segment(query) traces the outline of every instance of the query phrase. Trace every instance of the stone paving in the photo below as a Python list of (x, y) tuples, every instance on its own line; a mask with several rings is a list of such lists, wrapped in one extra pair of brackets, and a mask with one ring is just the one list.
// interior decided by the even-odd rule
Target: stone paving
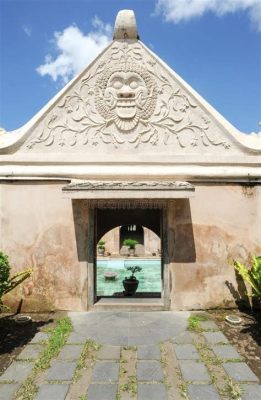
[[(188, 313), (150, 313), (70, 313), (74, 329), (57, 358), (52, 361), (50, 368), (39, 376), (36, 382), (38, 390), (34, 400), (181, 400), (185, 398), (191, 400), (219, 400), (232, 399), (232, 390), (240, 388), (242, 400), (261, 400), (261, 388), (258, 379), (213, 321), (204, 321), (200, 322), (203, 332), (188, 332), (187, 327)], [(44, 347), (42, 340), (48, 339), (47, 333), (38, 333), (0, 377), (0, 400), (13, 400), (18, 399), (15, 394), (23, 382), (31, 373), (35, 361)], [(79, 372), (79, 362), (85, 344), (93, 340), (102, 346), (94, 346), (86, 355), (83, 367)], [(74, 374), (78, 366), (78, 374)]]

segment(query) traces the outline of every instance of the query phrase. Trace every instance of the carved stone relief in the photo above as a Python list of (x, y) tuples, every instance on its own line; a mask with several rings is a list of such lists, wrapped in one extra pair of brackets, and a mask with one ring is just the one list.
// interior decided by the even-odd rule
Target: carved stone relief
[(184, 181), (86, 181), (78, 183), (73, 183), (69, 184), (63, 188), (63, 191), (80, 190), (134, 190), (162, 190), (160, 191), (169, 190), (194, 190), (194, 186), (188, 182)]
[(54, 145), (63, 148), (104, 145), (111, 145), (116, 148), (121, 148), (125, 146), (137, 148), (145, 144), (152, 146), (174, 144), (177, 148), (196, 147), (221, 146), (226, 149), (230, 148), (230, 143), (218, 134), (218, 130), (209, 118), (177, 83), (168, 75), (154, 58), (145, 51), (139, 43), (114, 42), (99, 63), (94, 65), (84, 77), (75, 86), (70, 92), (53, 110), (43, 123), (37, 128), (36, 133), (25, 145), (29, 149), (39, 146), (48, 147)]

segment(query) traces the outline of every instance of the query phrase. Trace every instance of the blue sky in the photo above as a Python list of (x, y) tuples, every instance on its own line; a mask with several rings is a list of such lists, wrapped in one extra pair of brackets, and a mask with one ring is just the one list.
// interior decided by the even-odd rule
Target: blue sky
[(166, 62), (228, 120), (239, 129), (245, 132), (258, 131), (261, 118), (261, 0), (94, 0), (0, 0), (0, 125), (7, 130), (17, 129), (32, 117), (79, 71), (111, 40), (115, 17), (119, 9), (133, 9), (136, 15), (139, 33), (142, 41)]

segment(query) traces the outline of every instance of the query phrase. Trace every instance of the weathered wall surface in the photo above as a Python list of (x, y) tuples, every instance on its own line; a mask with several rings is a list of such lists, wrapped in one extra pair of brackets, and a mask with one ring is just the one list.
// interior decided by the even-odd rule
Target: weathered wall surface
[[(74, 200), (62, 199), (61, 190), (65, 182), (35, 182), (5, 183), (0, 186), (1, 217), (0, 232), (0, 241), (1, 249), (8, 254), (16, 272), (32, 265), (34, 272), (32, 278), (26, 281), (24, 285), (4, 299), (15, 309), (23, 298), (23, 311), (40, 311), (56, 309), (65, 310), (87, 310), (87, 260), (88, 238), (88, 208), (84, 200)], [(170, 309), (195, 309), (215, 307), (233, 307), (238, 288), (238, 284), (231, 263), (233, 258), (245, 261), (253, 254), (261, 254), (261, 233), (260, 220), (261, 186), (251, 187), (230, 184), (216, 185), (196, 185), (195, 197), (191, 199), (176, 199), (168, 212), (169, 236), (169, 249), (168, 260), (170, 264)]]
[(32, 267), (34, 272), (32, 278), (26, 280), (24, 284), (5, 297), (5, 301), (15, 309), (22, 298), (23, 301), (22, 310), (39, 311), (58, 309), (63, 310), (85, 310), (87, 305), (87, 279), (86, 248), (87, 232), (88, 214), (84, 207), (75, 206), (70, 200), (62, 199), (61, 190), (65, 183), (61, 182), (51, 183), (7, 183), (1, 185), (1, 249), (8, 254), (13, 268), (12, 272), (23, 270), (28, 267)]
[(222, 185), (212, 185), (197, 185), (195, 197), (189, 200), (185, 199), (176, 200), (174, 205), (169, 211), (169, 248), (171, 299), (171, 309), (194, 309), (218, 307), (231, 307), (235, 305), (235, 300), (243, 294), (245, 288), (237, 282), (231, 263), (232, 259), (247, 261), (252, 254), (261, 254), (261, 231), (260, 220), (261, 186), (251, 187), (230, 184)]

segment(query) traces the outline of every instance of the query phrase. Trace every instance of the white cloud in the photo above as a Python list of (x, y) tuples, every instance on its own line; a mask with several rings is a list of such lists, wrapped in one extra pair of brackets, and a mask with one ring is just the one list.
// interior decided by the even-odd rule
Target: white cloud
[(234, 13), (238, 11), (247, 11), (254, 28), (261, 32), (261, 0), (157, 0), (156, 9), (156, 14), (163, 14), (165, 20), (175, 22), (173, 23), (178, 23), (182, 21), (186, 21), (193, 18), (202, 16), (205, 12), (211, 12), (218, 16), (221, 16), (230, 13)]
[(60, 32), (55, 32), (53, 40), (55, 44), (57, 54), (55, 58), (50, 54), (46, 55), (44, 64), (40, 65), (36, 70), (42, 76), (49, 75), (53, 81), (61, 80), (63, 84), (66, 83), (74, 76), (78, 73), (100, 53), (110, 42), (112, 35), (112, 28), (110, 24), (104, 24), (97, 16), (91, 21), (94, 29), (85, 35), (74, 23)]
[(29, 37), (31, 36), (32, 32), (31, 28), (27, 27), (29, 26), (23, 25), (22, 28), (25, 34)]

